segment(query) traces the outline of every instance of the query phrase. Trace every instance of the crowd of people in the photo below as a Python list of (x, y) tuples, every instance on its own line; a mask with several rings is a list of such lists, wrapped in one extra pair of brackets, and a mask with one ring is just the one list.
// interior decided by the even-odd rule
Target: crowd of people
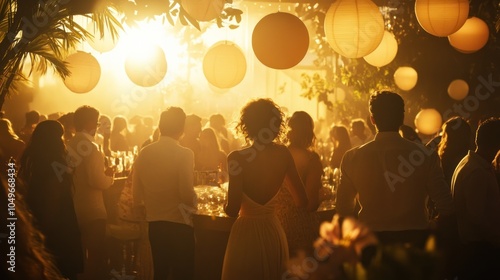
[[(192, 218), (197, 211), (196, 172), (217, 171), (219, 183), (228, 183), (225, 213), (236, 218), (229, 236), (222, 269), (222, 279), (288, 279), (306, 277), (294, 263), (306, 260), (313, 265), (305, 270), (311, 279), (344, 279), (357, 277), (344, 265), (360, 262), (370, 279), (405, 279), (419, 271), (419, 279), (490, 279), (500, 259), (500, 119), (492, 117), (480, 121), (475, 132), (465, 118), (458, 116), (446, 120), (439, 135), (425, 144), (414, 129), (403, 124), (405, 108), (403, 97), (393, 92), (380, 90), (371, 95), (369, 103), (370, 119), (352, 119), (349, 125), (335, 123), (329, 126), (329, 149), (318, 151), (315, 122), (307, 112), (297, 111), (286, 117), (282, 108), (271, 100), (262, 98), (249, 101), (242, 109), (233, 135), (221, 114), (214, 114), (205, 120), (196, 114), (187, 115), (181, 107), (170, 107), (161, 113), (157, 127), (151, 117), (135, 117), (129, 120), (122, 116), (109, 117), (90, 106), (81, 106), (71, 113), (53, 115), (44, 121), (36, 110), (26, 113), (26, 124), (17, 131), (7, 118), (0, 119), (0, 158), (5, 167), (2, 171), (2, 199), (15, 197), (17, 216), (16, 255), (20, 263), (15, 273), (8, 270), (8, 263), (2, 264), (2, 270), (9, 279), (110, 279), (106, 247), (108, 215), (103, 194), (115, 181), (116, 165), (105, 160), (117, 153), (134, 153), (135, 157), (130, 174), (134, 212), (147, 222), (154, 279), (195, 279), (196, 238)], [(339, 176), (336, 186), (336, 214), (331, 222), (321, 224), (316, 210), (322, 201), (330, 198), (331, 194), (324, 191), (325, 170), (334, 170)], [(0, 212), (3, 222), (8, 220), (7, 206)], [(12, 184), (10, 169), (16, 171), (17, 186)], [(8, 252), (7, 242), (1, 241), (2, 252)], [(428, 251), (434, 246), (437, 258)], [(436, 246), (429, 245), (435, 237)]]

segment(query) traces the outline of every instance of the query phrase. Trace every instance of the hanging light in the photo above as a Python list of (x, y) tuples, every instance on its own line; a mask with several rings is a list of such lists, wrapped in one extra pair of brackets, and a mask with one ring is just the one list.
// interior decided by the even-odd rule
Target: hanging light
[(125, 61), (125, 70), (127, 75), (132, 82), (143, 87), (150, 87), (157, 84), (165, 77), (167, 70), (167, 63), (164, 51), (161, 47), (156, 45), (151, 46), (145, 45), (147, 46), (138, 46), (131, 51)]
[(181, 5), (188, 14), (193, 18), (199, 21), (210, 21), (218, 17), (222, 13), (224, 6), (226, 0), (182, 0)]
[(334, 50), (341, 55), (348, 58), (360, 58), (374, 51), (380, 43), (384, 35), (384, 22), (382, 14), (376, 4), (369, 0), (336, 0), (330, 7), (325, 15), (324, 28), (327, 41)]
[(395, 71), (394, 76), (394, 80), (397, 86), (402, 90), (408, 91), (414, 88), (416, 84), (418, 79), (418, 75), (417, 71), (413, 68), (412, 67), (402, 66), (404, 67), (400, 67)]
[(440, 130), (442, 123), (442, 118), (440, 113), (436, 109), (431, 108), (427, 109), (423, 109), (416, 115), (415, 120), (415, 125), (419, 133), (426, 135), (431, 135), (436, 134)]
[(467, 96), (469, 91), (469, 87), (466, 81), (460, 79), (456, 79), (449, 84), (447, 91), (449, 96), (453, 99), (458, 101), (462, 100)]
[(96, 86), (100, 79), (101, 73), (101, 68), (99, 62), (89, 53), (78, 51), (77, 52), (68, 56), (65, 61), (71, 74), (64, 79), (64, 83), (68, 89), (75, 93), (86, 93), (92, 90)]
[(224, 89), (234, 87), (242, 81), (246, 73), (247, 66), (245, 57), (241, 49), (234, 43), (226, 41), (221, 41), (210, 47), (203, 60), (203, 72), (209, 83), (218, 88)]
[(267, 15), (258, 22), (253, 30), (252, 39), (252, 46), (255, 54), (259, 61), (268, 67), (275, 69), (288, 69), (298, 64), (306, 55), (309, 45), (309, 35), (305, 24), (297, 17), (289, 13), (282, 12), (278, 12)]
[(88, 37), (87, 36), (87, 41), (90, 46), (95, 50), (101, 53), (108, 52), (112, 50), (116, 45), (118, 39), (117, 38), (113, 39), (111, 34), (110, 33), (107, 29), (103, 32), (103, 36), (101, 36), (100, 32), (96, 27), (96, 26), (93, 22), (89, 22), (86, 29), (92, 35)]
[(390, 63), (395, 57), (397, 53), (398, 49), (398, 45), (395, 37), (390, 31), (385, 31), (382, 41), (379, 45), (374, 51), (367, 55), (363, 57), (365, 61), (371, 65), (378, 67), (384, 66)]
[(458, 31), (448, 36), (449, 41), (452, 46), (458, 51), (464, 53), (473, 53), (479, 50), (485, 46), (488, 41), (489, 37), (489, 29), (487, 24), (483, 20), (476, 17), (470, 17), (465, 23)]
[(420, 26), (427, 32), (435, 36), (442, 37), (448, 36), (460, 29), (467, 19), (469, 11), (469, 0), (415, 0), (415, 13)]

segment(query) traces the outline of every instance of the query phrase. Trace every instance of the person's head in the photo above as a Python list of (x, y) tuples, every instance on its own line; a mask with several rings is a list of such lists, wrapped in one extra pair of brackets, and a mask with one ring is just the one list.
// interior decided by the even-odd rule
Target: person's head
[(441, 157), (446, 151), (448, 151), (455, 154), (459, 153), (465, 155), (471, 147), (471, 143), (472, 131), (470, 126), (468, 122), (464, 119), (460, 117), (452, 117), (445, 122), (442, 126), (442, 134), (441, 139), (438, 145), (438, 153)]
[(162, 112), (160, 117), (159, 126), (161, 136), (167, 136), (175, 139), (179, 139), (182, 135), (184, 130), (186, 115), (182, 109), (178, 107), (169, 107), (168, 109)]
[(112, 133), (120, 133), (124, 131), (128, 130), (128, 123), (126, 118), (122, 116), (115, 116), (113, 119), (112, 129)]
[(347, 149), (351, 148), (351, 143), (348, 130), (345, 126), (341, 125), (332, 125), (330, 129), (330, 138), (331, 138), (335, 148), (342, 147), (346, 148)]
[(210, 127), (214, 128), (212, 129), (221, 130), (225, 125), (225, 121), (224, 117), (220, 114), (215, 114), (210, 116), (209, 121)]
[(288, 140), (291, 146), (292, 145), (306, 149), (311, 147), (313, 144), (315, 139), (314, 128), (314, 122), (311, 116), (306, 112), (302, 111), (298, 111), (293, 113), (288, 122), (289, 131), (287, 135)]
[(480, 123), (478, 128), (476, 132), (476, 137), (475, 141), (477, 150), (481, 150), (486, 152), (490, 155), (491, 153), (493, 158), (500, 148), (500, 118), (488, 118)]
[(0, 139), (4, 140), (5, 139), (19, 139), (19, 138), (13, 129), (10, 120), (3, 118), (1, 118), (0, 121)]
[(369, 109), (371, 114), (371, 118), (375, 126), (379, 132), (384, 132), (389, 131), (398, 132), (399, 128), (403, 123), (404, 119), (404, 101), (401, 96), (396, 93), (389, 91), (377, 91), (370, 96), (369, 105)]
[(63, 125), (59, 121), (53, 120), (47, 120), (39, 123), (35, 128), (29, 142), (26, 147), (26, 150), (32, 149), (36, 149), (42, 153), (50, 154), (54, 153), (61, 154), (65, 152), (65, 147), (63, 139), (64, 131)]
[(201, 117), (198, 116), (194, 114), (192, 114), (186, 116), (184, 131), (185, 136), (192, 138), (197, 138), (200, 136), (200, 132), (202, 131)]
[(410, 141), (422, 143), (422, 142), (415, 129), (407, 125), (404, 124), (399, 127), (399, 132), (402, 137)]
[(40, 114), (38, 111), (34, 110), (25, 113), (25, 119), (26, 127), (28, 127), (37, 124), (40, 120)]
[(218, 151), (220, 150), (220, 146), (216, 135), (214, 130), (211, 128), (206, 128), (201, 131), (200, 136), (200, 145), (202, 148), (202, 150)]
[(359, 118), (358, 118), (351, 120), (351, 130), (354, 135), (363, 135), (365, 134), (365, 130), (366, 128), (364, 120)]
[(95, 135), (98, 126), (99, 112), (96, 108), (86, 105), (80, 107), (75, 111), (74, 116), (74, 120), (75, 130), (78, 132), (86, 132), (93, 136)]
[(75, 132), (74, 119), (74, 112), (69, 112), (59, 117), (57, 120), (58, 121), (63, 125), (65, 133), (65, 137), (67, 136), (72, 137), (69, 135), (71, 135)]
[(102, 135), (107, 135), (109, 136), (111, 132), (112, 123), (111, 122), (111, 118), (108, 116), (104, 114), (103, 114), (101, 115), (100, 115), (98, 120), (99, 122), (99, 126), (97, 132)]
[(247, 142), (252, 141), (267, 144), (275, 141), (276, 140), (281, 141), (282, 136), (284, 129), (284, 115), (279, 106), (270, 99), (257, 99), (247, 103), (242, 109), (240, 115), (240, 119), (236, 127), (237, 131), (241, 133)]

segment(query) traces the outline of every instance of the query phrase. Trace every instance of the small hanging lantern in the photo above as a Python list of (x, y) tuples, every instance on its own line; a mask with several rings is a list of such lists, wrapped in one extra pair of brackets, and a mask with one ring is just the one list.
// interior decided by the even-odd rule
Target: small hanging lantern
[(488, 41), (489, 37), (489, 29), (487, 24), (483, 20), (476, 17), (470, 17), (465, 23), (458, 31), (448, 36), (449, 41), (452, 46), (458, 51), (466, 54), (473, 53), (479, 50), (485, 46)]
[(96, 58), (89, 53), (79, 51), (75, 53), (68, 56), (65, 61), (71, 74), (64, 79), (64, 83), (68, 89), (75, 93), (86, 93), (92, 90), (96, 86), (100, 79), (101, 73), (101, 68), (99, 63)]
[(247, 66), (245, 57), (241, 49), (234, 43), (226, 41), (221, 41), (210, 47), (203, 60), (203, 72), (209, 83), (218, 88), (224, 89), (234, 87), (242, 81), (246, 73)]

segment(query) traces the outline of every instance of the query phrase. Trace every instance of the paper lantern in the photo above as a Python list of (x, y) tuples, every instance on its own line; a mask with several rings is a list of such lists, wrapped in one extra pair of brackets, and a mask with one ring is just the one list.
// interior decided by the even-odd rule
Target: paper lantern
[(436, 134), (440, 130), (442, 123), (442, 118), (440, 113), (435, 109), (430, 108), (428, 109), (423, 109), (416, 115), (415, 120), (415, 125), (419, 133), (426, 135), (431, 135)]
[(87, 26), (87, 31), (92, 35), (88, 37), (87, 36), (87, 41), (90, 46), (95, 50), (101, 53), (107, 52), (112, 50), (116, 45), (118, 38), (113, 39), (111, 34), (108, 30), (104, 30), (103, 36), (101, 36), (100, 32), (92, 21)]
[(452, 46), (458, 51), (464, 53), (472, 53), (477, 51), (484, 47), (488, 41), (489, 37), (489, 29), (486, 23), (482, 20), (476, 17), (470, 17), (465, 23), (458, 31), (448, 36), (449, 41)]
[(374, 51), (381, 42), (384, 35), (384, 22), (382, 14), (376, 4), (369, 0), (339, 0), (331, 4), (325, 16), (324, 27), (326, 38), (331, 47), (338, 53), (343, 56), (349, 58), (360, 58)]
[(64, 79), (64, 83), (68, 89), (76, 93), (86, 93), (92, 90), (96, 86), (100, 79), (101, 73), (101, 68), (99, 62), (89, 53), (79, 51), (75, 53), (68, 56), (65, 61), (69, 70), (72, 73)]
[(304, 23), (297, 17), (289, 13), (277, 12), (266, 16), (257, 23), (253, 31), (252, 38), (252, 46), (255, 54), (259, 61), (268, 67), (275, 69), (288, 69), (298, 64), (303, 59), (307, 52), (309, 45), (309, 37), (307, 29)]
[(242, 81), (246, 73), (247, 66), (245, 57), (242, 51), (238, 46), (231, 42), (226, 41), (222, 41), (213, 45), (206, 54), (203, 60), (203, 73), (210, 84), (222, 89), (234, 87)]
[(415, 69), (411, 67), (405, 67), (400, 67), (395, 71), (394, 76), (394, 80), (397, 86), (402, 90), (408, 91), (412, 89), (413, 89), (416, 84), (418, 79), (418, 75)]
[(164, 78), (167, 71), (167, 63), (164, 51), (161, 47), (156, 45), (152, 46), (145, 46), (137, 47), (131, 51), (125, 61), (125, 70), (127, 75), (132, 82), (143, 87), (150, 87), (156, 85)]
[(467, 96), (469, 91), (469, 87), (466, 81), (460, 79), (456, 79), (449, 84), (447, 91), (449, 96), (453, 99), (458, 101), (462, 100)]
[(185, 11), (193, 18), (199, 21), (210, 21), (218, 17), (222, 12), (225, 4), (225, 0), (182, 0), (181, 4)]
[(382, 41), (379, 45), (374, 51), (367, 55), (363, 57), (366, 62), (372, 65), (377, 67), (381, 67), (386, 65), (390, 63), (395, 57), (397, 53), (398, 49), (398, 45), (395, 37), (390, 31), (385, 31)]
[(448, 36), (460, 29), (467, 19), (469, 11), (469, 0), (415, 0), (415, 13), (420, 26), (427, 32), (435, 36), (442, 37)]

